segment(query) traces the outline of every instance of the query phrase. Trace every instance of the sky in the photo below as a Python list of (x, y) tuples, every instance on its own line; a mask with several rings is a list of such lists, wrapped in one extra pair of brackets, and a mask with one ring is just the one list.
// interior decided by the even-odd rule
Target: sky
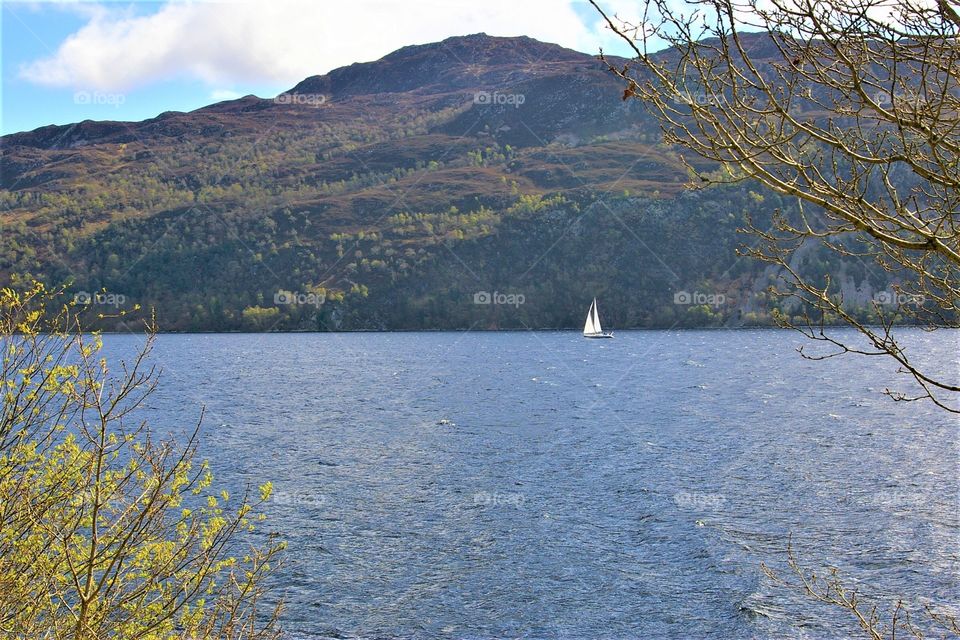
[[(626, 46), (604, 26), (601, 16), (584, 0), (185, 0), (155, 2), (56, 0), (21, 2), (0, 0), (0, 71), (0, 133), (4, 134), (84, 120), (143, 120), (167, 111), (185, 111), (249, 94), (273, 98), (306, 77), (356, 62), (373, 61), (405, 45), (431, 43), (453, 36), (482, 32), (498, 36), (526, 35), (594, 55), (600, 50), (627, 56)], [(639, 4), (628, 0), (601, 0), (604, 9), (628, 19)]]

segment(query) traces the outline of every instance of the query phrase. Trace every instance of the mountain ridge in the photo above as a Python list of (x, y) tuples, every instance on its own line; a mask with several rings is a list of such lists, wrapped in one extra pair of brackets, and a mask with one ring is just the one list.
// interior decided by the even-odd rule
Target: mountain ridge
[[(487, 64), (506, 65), (513, 67), (555, 62), (592, 62), (599, 71), (604, 68), (595, 56), (536, 40), (527, 36), (503, 37), (478, 33), (464, 36), (454, 36), (439, 42), (405, 46), (374, 61), (354, 63), (334, 69), (326, 73), (309, 76), (279, 95), (292, 94), (324, 93), (336, 97), (354, 96), (358, 93), (339, 91), (341, 87), (356, 83), (358, 73), (373, 70), (376, 75), (388, 65), (411, 65), (415, 56), (431, 55), (437, 65), (449, 71), (451, 67)], [(121, 127), (160, 122), (186, 115), (201, 113), (230, 112), (247, 109), (260, 110), (276, 103), (277, 97), (261, 97), (250, 94), (243, 97), (215, 102), (190, 111), (167, 111), (141, 121), (84, 120), (62, 125), (45, 125), (28, 131), (16, 132), (0, 136), (0, 142), (10, 146), (43, 146), (43, 141), (77, 127), (92, 132), (98, 131), (113, 132)], [(421, 81), (421, 76), (404, 68), (404, 82)], [(476, 55), (485, 51), (496, 52), (497, 58), (476, 59)], [(408, 92), (412, 87), (402, 85), (394, 91), (376, 91), (380, 93)], [(558, 54), (554, 59), (536, 56), (536, 52), (549, 52)], [(460, 88), (465, 89), (477, 86), (478, 82), (465, 81)], [(429, 76), (436, 82), (436, 76)]]

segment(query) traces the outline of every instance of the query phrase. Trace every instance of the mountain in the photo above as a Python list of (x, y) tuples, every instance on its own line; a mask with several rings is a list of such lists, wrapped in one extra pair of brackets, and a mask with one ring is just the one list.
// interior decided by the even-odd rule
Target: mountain
[[(377, 61), (352, 65), (305, 79), (277, 98), (242, 97), (187, 113), (167, 112), (143, 122), (83, 122), (10, 135), (0, 138), (0, 281), (16, 284), (35, 276), (49, 282), (68, 282), (93, 321), (113, 329), (155, 307), (160, 327), (170, 330), (520, 328), (578, 326), (592, 297), (601, 297), (605, 321), (614, 327), (732, 325), (767, 322), (775, 302), (763, 292), (777, 274), (734, 254), (747, 215), (762, 223), (774, 208), (790, 209), (792, 203), (750, 184), (693, 191), (676, 150), (662, 143), (658, 127), (635, 100), (621, 101), (623, 87), (595, 57), (525, 37), (505, 38), (477, 34), (401, 49)], [(889, 283), (856, 264), (833, 264), (825, 253), (806, 251), (798, 268), (839, 272), (853, 300), (866, 301)], [(96, 317), (136, 304), (144, 308), (122, 319)]]

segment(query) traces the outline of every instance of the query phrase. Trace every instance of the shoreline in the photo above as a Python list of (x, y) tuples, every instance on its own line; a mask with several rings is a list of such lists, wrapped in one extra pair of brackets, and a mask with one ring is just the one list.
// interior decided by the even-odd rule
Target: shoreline
[[(164, 331), (157, 331), (155, 335), (302, 335), (306, 334), (329, 335), (358, 334), (401, 334), (424, 333), (430, 334), (449, 333), (453, 334), (472, 333), (488, 334), (509, 333), (582, 333), (582, 328), (551, 328), (493, 329), (461, 328), (459, 329), (391, 329), (385, 330), (363, 329), (331, 331), (299, 330), (271, 331), (180, 331), (176, 330)], [(751, 327), (679, 327), (657, 328), (641, 327), (613, 329), (614, 335), (621, 333), (648, 332), (723, 332), (768, 331), (798, 332), (798, 329), (772, 326), (753, 326)], [(911, 329), (925, 331), (947, 330), (959, 328), (946, 326), (931, 327), (920, 325), (900, 325), (893, 328), (897, 330)], [(86, 332), (104, 335), (140, 335), (147, 332), (101, 330)], [(825, 325), (826, 329), (848, 332), (857, 332), (856, 328), (845, 325)], [(878, 325), (864, 325), (871, 329), (883, 329)]]

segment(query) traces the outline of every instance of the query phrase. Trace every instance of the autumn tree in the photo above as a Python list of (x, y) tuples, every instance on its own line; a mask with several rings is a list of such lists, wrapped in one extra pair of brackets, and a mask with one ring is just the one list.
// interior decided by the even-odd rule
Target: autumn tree
[(261, 606), (265, 579), (284, 545), (273, 536), (259, 532), (257, 510), (270, 493), (270, 483), (237, 496), (214, 490), (209, 466), (197, 460), (197, 429), (182, 443), (156, 438), (147, 424), (137, 419), (137, 410), (156, 387), (158, 373), (147, 364), (153, 331), (132, 361), (110, 366), (100, 352), (100, 337), (82, 332), (69, 306), (60, 306), (59, 295), (38, 284), (26, 291), (0, 290), (0, 391), (4, 395), (0, 420), (0, 638), (71, 640), (263, 639), (277, 637), (278, 608)]
[[(886, 391), (898, 401), (928, 399), (947, 411), (960, 412), (960, 373), (953, 362), (920, 362), (895, 327), (902, 320), (930, 329), (960, 326), (960, 230), (957, 225), (960, 207), (960, 20), (956, 4), (941, 0), (843, 0), (828, 3), (809, 0), (699, 0), (680, 4), (665, 0), (646, 0), (638, 20), (626, 21), (598, 10), (636, 56), (628, 63), (608, 58), (609, 67), (625, 82), (624, 99), (640, 99), (660, 124), (665, 141), (686, 153), (716, 162), (720, 170), (701, 174), (688, 163), (696, 187), (751, 179), (800, 202), (799, 214), (776, 213), (772, 227), (751, 224), (743, 253), (777, 266), (784, 279), (777, 292), (801, 303), (803, 322), (784, 316), (779, 320), (829, 347), (805, 356), (818, 359), (850, 353), (891, 357), (916, 383), (913, 391)], [(801, 275), (797, 267), (804, 253), (816, 244), (890, 274), (896, 285), (872, 297), (878, 323), (870, 325), (855, 318), (834, 281)], [(860, 340), (832, 330), (830, 324), (856, 327)]]

